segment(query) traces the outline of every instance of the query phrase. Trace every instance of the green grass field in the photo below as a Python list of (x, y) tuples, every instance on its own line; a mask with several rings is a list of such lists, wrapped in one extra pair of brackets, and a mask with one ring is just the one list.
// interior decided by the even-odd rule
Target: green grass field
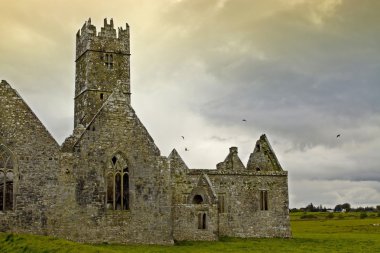
[(68, 252), (88, 253), (123, 252), (153, 252), (157, 253), (162, 252), (255, 252), (310, 252), (314, 253), (325, 252), (380, 252), (380, 217), (373, 213), (361, 220), (360, 213), (356, 213), (334, 214), (332, 217), (326, 213), (291, 213), (291, 219), (293, 239), (248, 239), (224, 238), (220, 241), (216, 242), (182, 242), (172, 246), (120, 245), (89, 245), (76, 243), (50, 237), (26, 235), (18, 235), (6, 233), (0, 233), (0, 252), (34, 252), (38, 253), (49, 252), (55, 252), (59, 253)]

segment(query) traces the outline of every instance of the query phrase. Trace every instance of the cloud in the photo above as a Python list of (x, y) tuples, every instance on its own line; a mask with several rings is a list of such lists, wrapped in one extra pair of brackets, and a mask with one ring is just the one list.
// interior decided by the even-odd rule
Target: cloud
[(354, 182), (342, 180), (327, 181), (317, 180), (304, 180), (295, 182), (290, 180), (291, 191), (298, 194), (290, 194), (290, 207), (304, 207), (312, 202), (315, 205), (322, 205), (330, 208), (334, 208), (336, 204), (350, 203), (352, 207), (377, 206), (380, 195), (380, 189), (377, 181), (364, 181)]
[[(291, 206), (325, 200), (332, 205), (337, 201), (348, 202), (361, 195), (373, 203), (378, 194), (374, 181), (378, 181), (377, 171), (380, 166), (376, 151), (380, 149), (380, 103), (378, 97), (380, 93), (379, 50), (380, 2), (368, 0), (281, 0), (255, 1), (233, 0), (184, 0), (138, 1), (89, 2), (29, 0), (29, 1), (0, 2), (0, 34), (7, 34), (0, 41), (0, 59), (1, 79), (6, 79), (16, 88), (60, 143), (72, 131), (75, 33), (89, 16), (99, 29), (104, 17), (113, 17), (116, 26), (124, 26), (127, 21), (131, 28), (131, 74), (132, 104), (165, 156), (175, 147), (190, 167), (211, 168), (224, 159), (230, 146), (238, 146), (240, 156), (245, 164), (260, 133), (267, 133), (280, 162), (290, 175)], [(335, 138), (339, 132), (342, 138)], [(190, 152), (183, 151), (186, 146)]]
[[(231, 120), (240, 114), (237, 118), (249, 116), (264, 129), (273, 129), (278, 135), (283, 134), (295, 140), (295, 145), (302, 147), (309, 145), (321, 145), (329, 135), (341, 130), (348, 131), (362, 126), (363, 122), (369, 123), (371, 119), (378, 116), (380, 105), (375, 95), (380, 91), (380, 86), (376, 84), (380, 74), (375, 70), (378, 66), (379, 49), (370, 41), (379, 40), (379, 36), (374, 38), (373, 33), (367, 33), (368, 29), (355, 31), (354, 36), (347, 24), (353, 24), (362, 27), (361, 21), (364, 15), (371, 17), (375, 15), (369, 6), (354, 15), (346, 10), (347, 2), (335, 1), (326, 1), (317, 8), (327, 13), (331, 25), (322, 29), (307, 21), (309, 6), (301, 0), (296, 7), (279, 11), (258, 21), (253, 18), (244, 22), (244, 15), (224, 15), (223, 24), (228, 24), (225, 32), (219, 32), (221, 24), (216, 25), (222, 15), (217, 13), (209, 19), (202, 20), (203, 27), (194, 29), (192, 34), (187, 33), (187, 38), (196, 37), (193, 46), (204, 45), (200, 49), (194, 49), (191, 58), (195, 58), (204, 69), (203, 75), (211, 77), (215, 81), (206, 85), (202, 82), (195, 84), (202, 92), (198, 95), (197, 106), (192, 107), (210, 121), (214, 121), (219, 124)], [(372, 22), (366, 25), (375, 29), (378, 23), (372, 17)], [(251, 25), (251, 29), (244, 29), (237, 25), (238, 20), (246, 26)], [(324, 122), (325, 129), (320, 128), (320, 122)], [(198, 36), (207, 32), (212, 35)], [(244, 31), (246, 36), (237, 36)], [(186, 12), (191, 12), (186, 5)], [(184, 27), (191, 26), (185, 22)], [(230, 27), (236, 24), (235, 30)], [(211, 43), (208, 36), (213, 38)], [(291, 137), (289, 131), (294, 132)], [(213, 97), (208, 96), (212, 93)]]

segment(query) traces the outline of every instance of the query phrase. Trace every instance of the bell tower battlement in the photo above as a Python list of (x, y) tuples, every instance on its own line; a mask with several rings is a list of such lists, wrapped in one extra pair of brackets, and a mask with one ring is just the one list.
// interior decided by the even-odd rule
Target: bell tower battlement
[[(85, 22), (80, 30), (79, 29), (76, 35), (76, 60), (80, 57), (88, 50), (102, 50), (107, 49), (111, 51), (116, 51), (120, 53), (130, 54), (129, 31), (129, 26), (127, 23), (125, 30), (121, 27), (118, 28), (118, 33), (116, 33), (116, 29), (114, 27), (113, 19), (110, 19), (110, 23), (108, 24), (107, 18), (105, 18), (103, 27), (101, 27), (101, 30), (98, 34), (95, 26), (91, 24), (91, 19)], [(112, 45), (106, 45), (111, 47), (105, 48), (104, 42), (119, 42)]]
[(76, 61), (75, 87), (74, 128), (79, 124), (86, 126), (88, 123), (97, 112), (108, 97), (116, 88), (120, 89), (127, 97), (130, 104), (130, 47), (129, 26), (127, 23), (125, 30), (120, 26), (116, 32), (112, 18), (108, 24), (107, 19), (104, 19), (104, 24), (99, 33), (94, 25), (91, 24), (91, 19), (89, 19), (76, 34)]

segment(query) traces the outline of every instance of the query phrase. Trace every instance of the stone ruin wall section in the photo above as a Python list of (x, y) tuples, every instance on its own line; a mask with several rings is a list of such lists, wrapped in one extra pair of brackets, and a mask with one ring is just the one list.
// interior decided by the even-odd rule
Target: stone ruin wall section
[[(190, 170), (185, 174), (178, 174), (172, 178), (177, 182), (173, 194), (175, 201), (173, 204), (173, 230), (175, 240), (214, 240), (221, 236), (238, 237), (291, 237), (288, 203), (288, 187), (287, 172), (254, 172), (250, 171), (230, 172), (220, 172), (216, 170)], [(219, 199), (222, 195), (224, 199), (224, 212), (219, 212), (217, 202), (207, 208), (210, 223), (207, 231), (200, 231), (197, 226), (197, 214), (201, 209), (206, 210), (206, 205), (191, 204), (192, 190), (197, 187), (197, 183), (199, 179), (203, 174), (207, 175), (211, 182), (215, 194)], [(264, 190), (268, 192), (268, 210), (260, 210), (260, 190)], [(200, 235), (195, 237), (196, 234)]]
[[(87, 128), (71, 152), (62, 152), (62, 159), (60, 180), (64, 197), (57, 207), (52, 234), (72, 240), (83, 242), (100, 243), (104, 242), (117, 243), (172, 244), (172, 236), (170, 176), (167, 159), (161, 156), (151, 137), (139, 120), (123, 94), (116, 92)], [(130, 176), (130, 210), (107, 210), (105, 203), (106, 188), (105, 181), (105, 171), (115, 153), (119, 153), (127, 160)]]
[(0, 85), (0, 109), (1, 113), (0, 130), (0, 143), (6, 146), (13, 154), (16, 170), (14, 174), (14, 211), (10, 211), (0, 212), (0, 230), (18, 233), (47, 234), (48, 214), (49, 208), (54, 205), (55, 199), (54, 193), (57, 191), (57, 177), (59, 169), (59, 146), (37, 117), (24, 101), (18, 94), (6, 81), (2, 81)]

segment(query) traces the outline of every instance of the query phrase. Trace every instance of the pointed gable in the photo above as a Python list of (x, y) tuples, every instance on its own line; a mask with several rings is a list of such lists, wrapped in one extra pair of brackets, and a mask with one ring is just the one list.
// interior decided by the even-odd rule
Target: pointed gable
[(262, 171), (281, 171), (283, 170), (265, 134), (264, 133), (256, 143), (253, 153), (251, 153), (247, 166), (247, 169), (251, 170)]
[(171, 153), (170, 153), (168, 157), (170, 166), (171, 172), (177, 174), (181, 173), (185, 173), (188, 171), (188, 167), (179, 154), (176, 150), (177, 149), (173, 149)]
[[(58, 150), (59, 145), (53, 137), (27, 104), (18, 93), (7, 81), (1, 79), (0, 86), (0, 109), (1, 115), (0, 128), (4, 139), (11, 138), (14, 144), (16, 139), (20, 140), (20, 143), (25, 143), (29, 140), (32, 142), (36, 142), (41, 141), (47, 145), (51, 145), (52, 148)], [(35, 140), (37, 135), (40, 140)]]
[(188, 202), (192, 204), (209, 204), (216, 203), (217, 197), (217, 196), (210, 180), (207, 174), (203, 173), (204, 174), (201, 174), (198, 180), (197, 184), (193, 189), (190, 195), (189, 196)]
[(231, 147), (229, 153), (223, 162), (217, 164), (217, 169), (220, 170), (225, 170), (240, 171), (245, 169), (245, 167), (238, 155), (238, 151), (237, 147)]

